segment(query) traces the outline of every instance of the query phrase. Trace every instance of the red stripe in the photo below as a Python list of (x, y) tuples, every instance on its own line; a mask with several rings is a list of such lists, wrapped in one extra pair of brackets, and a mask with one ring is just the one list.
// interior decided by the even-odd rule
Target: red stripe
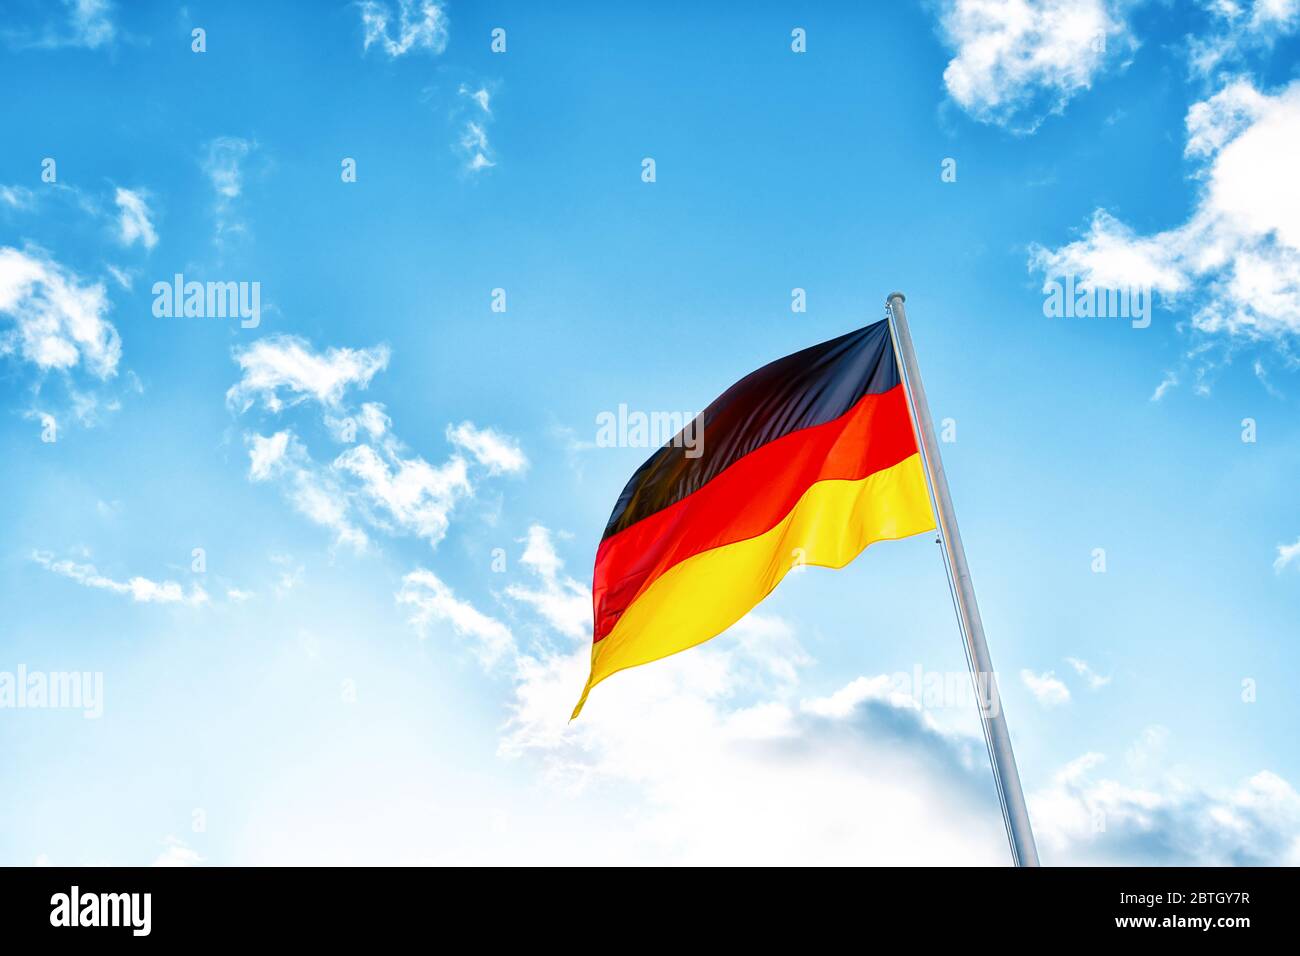
[(593, 580), (594, 640), (599, 641), (612, 630), (621, 614), (657, 578), (674, 565), (704, 551), (760, 535), (783, 519), (812, 484), (827, 479), (859, 480), (898, 463), (917, 451), (902, 384), (882, 393), (864, 395), (855, 406), (836, 419), (782, 436), (747, 454), (695, 492), (604, 540), (598, 550)]

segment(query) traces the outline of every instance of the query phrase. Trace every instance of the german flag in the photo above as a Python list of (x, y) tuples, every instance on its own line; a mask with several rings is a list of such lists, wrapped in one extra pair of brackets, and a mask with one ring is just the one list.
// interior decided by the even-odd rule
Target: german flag
[(771, 592), (791, 568), (803, 564), (842, 568), (873, 542), (901, 538), (935, 529), (935, 523), (888, 321), (882, 321), (770, 363), (737, 382), (700, 414), (693, 457), (681, 435), (661, 448), (636, 471), (618, 499), (597, 552), (593, 584), (593, 644), (590, 676), (573, 716), (578, 716), (592, 687), (615, 672), (662, 658), (706, 641), (730, 627)]

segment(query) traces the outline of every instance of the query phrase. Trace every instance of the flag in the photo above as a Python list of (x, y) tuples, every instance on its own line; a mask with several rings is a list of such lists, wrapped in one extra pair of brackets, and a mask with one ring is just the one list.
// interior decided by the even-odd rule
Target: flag
[(691, 443), (677, 438), (662, 447), (637, 470), (620, 495), (598, 548), (593, 579), (593, 643), (590, 675), (573, 715), (578, 716), (592, 687), (615, 672), (662, 658), (706, 641), (730, 627), (772, 591), (790, 569), (803, 564), (842, 568), (873, 542), (906, 537), (936, 528), (888, 321), (882, 321), (777, 360), (743, 378), (702, 411)]

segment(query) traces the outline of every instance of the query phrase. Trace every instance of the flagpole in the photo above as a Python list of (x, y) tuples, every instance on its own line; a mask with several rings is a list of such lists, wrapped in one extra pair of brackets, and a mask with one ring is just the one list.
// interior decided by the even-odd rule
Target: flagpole
[(1039, 866), (1038, 856), (976, 598), (919, 369), (905, 313), (903, 293), (895, 292), (888, 297), (887, 305), (913, 419), (935, 507), (939, 534), (951, 582), (971, 674), (980, 708), (982, 724), (1014, 863), (1018, 866)]

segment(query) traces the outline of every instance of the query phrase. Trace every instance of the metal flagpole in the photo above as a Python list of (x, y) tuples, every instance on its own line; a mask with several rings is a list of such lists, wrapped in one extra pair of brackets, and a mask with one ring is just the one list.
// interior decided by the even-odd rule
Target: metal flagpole
[(894, 292), (886, 299), (893, 335), (934, 504), (938, 528), (982, 720), (983, 729), (1014, 862), (1018, 866), (1039, 866), (1038, 856), (1007, 727), (961, 538), (905, 313), (903, 293)]

